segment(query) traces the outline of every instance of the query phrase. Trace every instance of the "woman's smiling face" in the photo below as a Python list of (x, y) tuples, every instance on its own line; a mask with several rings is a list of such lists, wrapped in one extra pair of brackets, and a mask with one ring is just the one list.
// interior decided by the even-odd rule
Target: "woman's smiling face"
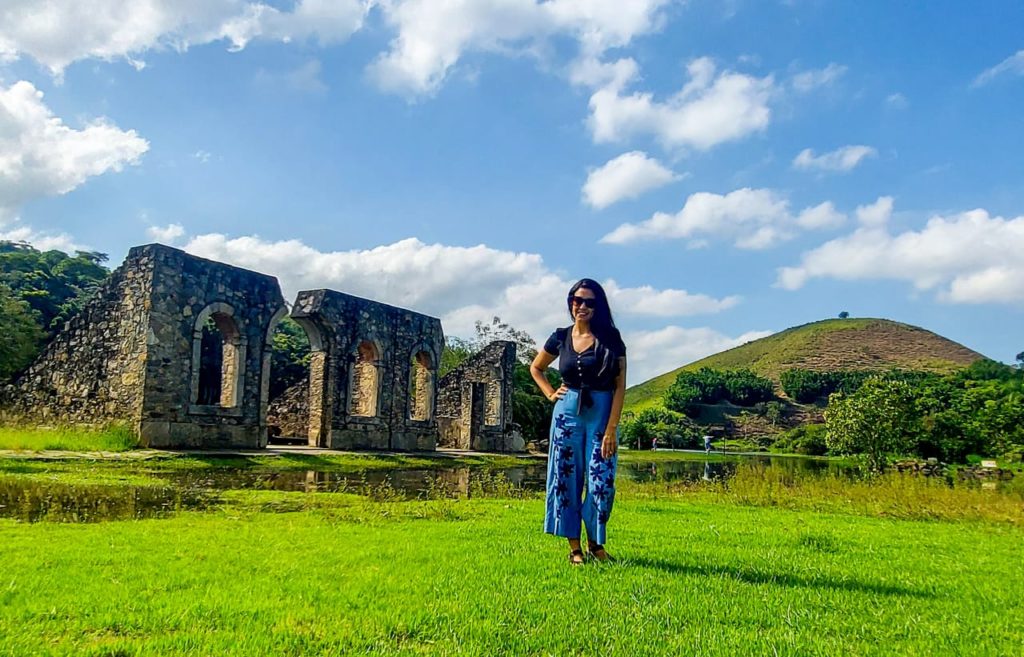
[[(593, 291), (586, 288), (578, 288), (573, 296), (572, 303), (573, 315), (575, 319), (588, 321), (594, 316), (594, 310), (593, 306), (596, 296)], [(587, 303), (588, 299), (590, 303)]]

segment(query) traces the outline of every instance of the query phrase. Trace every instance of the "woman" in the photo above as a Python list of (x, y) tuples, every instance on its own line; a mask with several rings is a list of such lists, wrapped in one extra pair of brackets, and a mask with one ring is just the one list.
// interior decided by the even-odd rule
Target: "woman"
[[(611, 559), (603, 545), (614, 498), (614, 482), (617, 460), (617, 430), (625, 392), (626, 350), (612, 317), (605, 292), (595, 280), (582, 279), (570, 288), (567, 304), (574, 325), (554, 332), (531, 364), (531, 375), (542, 392), (555, 404), (552, 419), (547, 480), (545, 532), (568, 538), (570, 564), (579, 565), (585, 560), (580, 541), (581, 523), (586, 526), (589, 553), (601, 562)], [(543, 374), (556, 357), (564, 384), (556, 391)]]

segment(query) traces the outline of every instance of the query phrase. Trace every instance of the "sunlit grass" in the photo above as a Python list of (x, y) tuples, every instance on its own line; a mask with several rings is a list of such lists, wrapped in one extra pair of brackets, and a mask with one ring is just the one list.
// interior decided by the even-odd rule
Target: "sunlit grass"
[(36, 451), (51, 450), (59, 450), (81, 452), (94, 451), (121, 452), (135, 449), (138, 445), (137, 437), (128, 429), (122, 426), (113, 426), (103, 429), (49, 428), (15, 427), (0, 427), (0, 450)]

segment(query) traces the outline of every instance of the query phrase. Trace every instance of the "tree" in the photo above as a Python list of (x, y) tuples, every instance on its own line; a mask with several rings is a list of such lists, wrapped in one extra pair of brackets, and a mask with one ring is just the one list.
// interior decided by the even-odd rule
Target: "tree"
[(286, 316), (278, 324), (272, 337), (273, 344), (269, 398), (274, 400), (293, 385), (308, 378), (311, 353), (309, 339), (303, 328), (291, 318)]
[(845, 319), (849, 318), (849, 312), (845, 311), (843, 311), (838, 314), (839, 319)]
[(474, 353), (479, 351), (492, 342), (499, 340), (507, 340), (516, 344), (518, 361), (527, 365), (537, 356), (537, 346), (533, 338), (525, 331), (519, 330), (504, 322), (498, 316), (494, 316), (489, 324), (479, 320), (475, 322), (476, 337), (474, 347)]
[(27, 303), (16, 298), (8, 287), (0, 285), (0, 357), (0, 382), (8, 380), (30, 364), (37, 354), (43, 336), (43, 332)]
[(37, 314), (42, 328), (52, 337), (62, 325), (78, 312), (88, 297), (108, 276), (109, 272), (102, 264), (108, 259), (105, 253), (78, 251), (74, 257), (57, 250), (41, 252), (27, 243), (6, 241), (0, 241), (0, 284), (6, 285), (16, 298), (28, 303)]
[(871, 470), (883, 470), (891, 454), (907, 454), (914, 446), (919, 420), (912, 388), (908, 383), (880, 378), (870, 378), (853, 394), (835, 393), (830, 396), (828, 407), (825, 412), (826, 428), (826, 443), (832, 453), (845, 454), (863, 454)]

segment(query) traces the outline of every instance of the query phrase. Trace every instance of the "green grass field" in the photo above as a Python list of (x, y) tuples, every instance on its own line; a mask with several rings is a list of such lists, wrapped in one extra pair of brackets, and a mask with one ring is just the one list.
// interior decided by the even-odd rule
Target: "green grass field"
[[(407, 501), (388, 495), (227, 490), (210, 510), (181, 512), (165, 519), (76, 524), (0, 522), (0, 655), (324, 655), (328, 654), (613, 655), (1019, 654), (1024, 643), (1024, 569), (1024, 496), (1018, 487), (1003, 492), (949, 487), (939, 482), (894, 476), (862, 481), (831, 477), (799, 480), (751, 467), (729, 482), (702, 484), (621, 482), (608, 545), (618, 563), (569, 567), (564, 542), (540, 533), (544, 502), (536, 495), (501, 486), (469, 499), (445, 497)], [(39, 478), (39, 471), (19, 472), (13, 460), (0, 463), (3, 479)], [(95, 485), (118, 486), (109, 474), (116, 466), (101, 471)], [(79, 464), (79, 481), (91, 478), (88, 462)]]
[(113, 427), (93, 430), (69, 428), (62, 429), (22, 427), (0, 427), (0, 450), (34, 451), (51, 450), (78, 451), (100, 451), (117, 452), (130, 450), (138, 447), (138, 441), (131, 431), (122, 427)]

